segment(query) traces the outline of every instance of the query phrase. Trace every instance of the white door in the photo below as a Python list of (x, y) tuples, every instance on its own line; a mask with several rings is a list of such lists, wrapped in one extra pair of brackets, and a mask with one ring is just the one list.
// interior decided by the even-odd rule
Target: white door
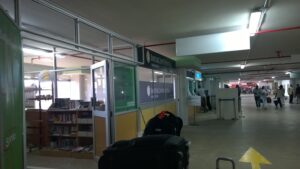
[(109, 97), (109, 91), (108, 68), (108, 64), (106, 60), (99, 62), (91, 66), (92, 86), (93, 91), (92, 100), (92, 105), (94, 121), (94, 146), (95, 156), (99, 156), (101, 155), (103, 150), (109, 145), (111, 136), (110, 131), (110, 122)]

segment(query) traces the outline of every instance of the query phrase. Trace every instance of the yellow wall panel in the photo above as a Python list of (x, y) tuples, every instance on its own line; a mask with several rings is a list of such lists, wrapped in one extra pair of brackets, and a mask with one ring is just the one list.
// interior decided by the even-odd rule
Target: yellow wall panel
[[(151, 108), (143, 109), (142, 111), (144, 119), (144, 120), (143, 120), (141, 116), (140, 122), (141, 126), (141, 130), (144, 130), (145, 126), (150, 119), (154, 116), (154, 111), (153, 107)], [(145, 120), (145, 122), (144, 121)]]
[(166, 107), (165, 104), (164, 104), (154, 107), (154, 113), (155, 115), (160, 113), (162, 111), (166, 111)]
[(94, 121), (95, 129), (95, 147), (95, 152), (96, 156), (101, 156), (104, 149), (106, 149), (106, 125), (105, 118), (101, 117), (95, 117)]
[(195, 122), (195, 118), (194, 120), (195, 116), (194, 118), (195, 112), (195, 107), (190, 105), (188, 107), (188, 120), (189, 124), (193, 124)]
[(126, 140), (134, 138), (137, 136), (137, 113), (135, 112), (131, 112), (129, 113), (118, 115), (115, 116), (115, 141), (124, 140)]

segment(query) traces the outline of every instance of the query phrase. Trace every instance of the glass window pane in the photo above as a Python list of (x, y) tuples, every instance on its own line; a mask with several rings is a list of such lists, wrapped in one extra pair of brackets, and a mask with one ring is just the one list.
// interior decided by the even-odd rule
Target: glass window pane
[(164, 73), (161, 71), (156, 71), (155, 69), (154, 74), (154, 82), (153, 99), (156, 101), (161, 101), (165, 99), (165, 92), (164, 85), (165, 87), (164, 77)]
[(128, 65), (119, 63), (115, 63), (114, 68), (114, 81), (115, 101), (115, 109), (116, 113), (134, 109), (136, 108), (136, 88), (135, 71), (135, 67), (133, 66)]
[(74, 24), (74, 20), (71, 18), (57, 12), (39, 4), (31, 0), (21, 0), (20, 9), (22, 13), (22, 24), (29, 30), (37, 32), (41, 32), (44, 34), (50, 34), (54, 36), (66, 39), (72, 41), (74, 41), (75, 29)]
[(175, 83), (174, 75), (172, 74), (166, 73), (165, 76), (165, 89), (166, 99), (174, 99), (174, 95)]
[(53, 70), (54, 66), (54, 60), (53, 47), (51, 46), (40, 43), (34, 42), (28, 40), (24, 40), (23, 43), (23, 49), (22, 47), (23, 52), (24, 72), (26, 73), (30, 72), (34, 72), (46, 70)]
[(84, 54), (80, 52), (57, 48), (56, 52), (57, 64), (57, 69), (74, 68), (84, 68), (89, 67), (92, 63), (92, 57), (89, 55)]
[(91, 88), (91, 79), (89, 67), (85, 69), (81, 69), (69, 71), (61, 71), (57, 72), (58, 76), (57, 81), (58, 79), (57, 84), (58, 98), (69, 98), (72, 100), (77, 100), (90, 101), (92, 93)]
[(138, 68), (139, 82), (139, 100), (141, 104), (152, 102), (153, 98), (153, 73), (152, 69), (148, 69), (140, 67)]
[(123, 56), (128, 59), (133, 60), (134, 53), (134, 49), (132, 45), (126, 42), (116, 38), (113, 38), (112, 42), (113, 44), (113, 54), (114, 54), (118, 55)]
[(94, 48), (100, 50), (104, 52), (108, 52), (108, 36), (106, 33), (93, 28), (83, 23), (80, 23), (80, 44)]

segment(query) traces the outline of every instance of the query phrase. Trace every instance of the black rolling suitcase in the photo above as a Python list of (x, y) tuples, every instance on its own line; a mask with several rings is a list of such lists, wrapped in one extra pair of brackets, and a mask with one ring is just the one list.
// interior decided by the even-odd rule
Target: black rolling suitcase
[(145, 128), (144, 132), (144, 136), (149, 135), (167, 134), (180, 136), (181, 130), (183, 126), (183, 122), (182, 119), (167, 111), (163, 111), (151, 119), (150, 119)]
[(188, 142), (183, 138), (177, 136), (169, 135), (152, 135), (134, 139), (129, 141), (120, 141), (107, 148), (103, 153), (102, 157), (99, 159), (98, 166), (99, 169), (187, 169), (189, 156), (188, 151)]

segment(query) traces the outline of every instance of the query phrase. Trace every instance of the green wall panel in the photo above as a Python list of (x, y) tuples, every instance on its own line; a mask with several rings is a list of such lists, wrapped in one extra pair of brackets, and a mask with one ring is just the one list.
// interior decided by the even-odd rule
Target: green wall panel
[(135, 71), (135, 67), (124, 64), (119, 63), (115, 63), (114, 70), (114, 81), (115, 101), (115, 110), (117, 113), (135, 109), (137, 104), (136, 103), (136, 88)]
[(3, 169), (19, 169), (23, 168), (23, 139), (22, 135), (23, 127), (23, 122), (22, 118), (23, 110), (23, 85), (22, 64), (22, 60), (21, 41), (20, 32), (18, 28), (8, 16), (0, 9), (0, 122), (1, 150), (0, 161), (1, 159), (0, 168)]

